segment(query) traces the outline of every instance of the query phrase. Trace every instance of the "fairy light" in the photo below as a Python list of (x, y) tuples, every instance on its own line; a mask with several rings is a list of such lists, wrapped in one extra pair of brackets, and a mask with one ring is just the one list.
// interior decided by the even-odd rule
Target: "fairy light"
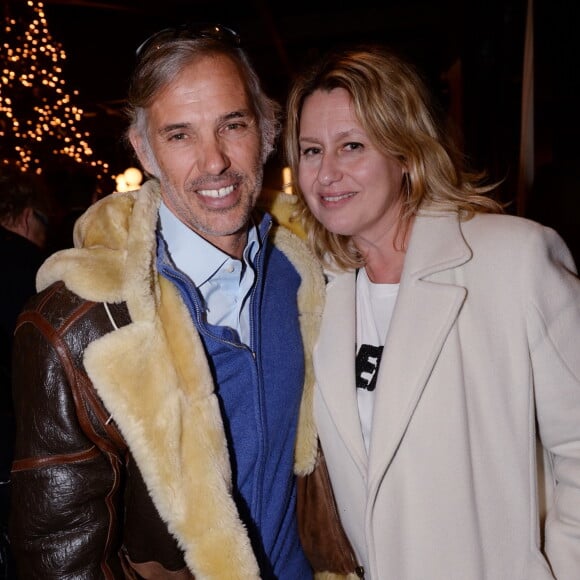
[(291, 194), (293, 193), (291, 171), (290, 167), (286, 166), (282, 168), (282, 189), (284, 193)]
[[(48, 29), (43, 3), (35, 0), (27, 0), (26, 4), (33, 17), (28, 24), (21, 19), (5, 17), (0, 44), (0, 157), (4, 163), (14, 163), (24, 169), (41, 173), (48, 160), (39, 151), (35, 153), (35, 146), (42, 146), (54, 156), (68, 159), (96, 170), (96, 175), (99, 180), (109, 171), (108, 163), (95, 158), (94, 152), (89, 144), (90, 134), (80, 128), (84, 113), (83, 109), (73, 104), (70, 92), (66, 88), (62, 64), (67, 58), (64, 48), (53, 39)], [(74, 90), (71, 95), (78, 96), (78, 91)]]
[(142, 182), (143, 176), (142, 172), (137, 168), (133, 167), (129, 167), (122, 173), (114, 177), (116, 184), (116, 190), (119, 192), (133, 191), (139, 189)]

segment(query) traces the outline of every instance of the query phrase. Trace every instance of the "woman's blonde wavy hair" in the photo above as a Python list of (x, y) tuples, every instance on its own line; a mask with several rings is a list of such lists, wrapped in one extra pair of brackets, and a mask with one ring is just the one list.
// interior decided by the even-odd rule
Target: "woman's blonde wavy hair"
[(463, 161), (452, 140), (436, 120), (431, 94), (416, 69), (398, 55), (386, 48), (373, 46), (342, 50), (328, 55), (304, 72), (294, 83), (288, 95), (284, 141), (286, 158), (292, 172), (293, 188), (299, 197), (295, 218), (300, 219), (314, 253), (331, 268), (346, 270), (360, 267), (365, 264), (350, 237), (331, 233), (317, 221), (308, 208), (298, 184), (300, 117), (305, 99), (317, 90), (328, 91), (337, 88), (344, 88), (351, 97), (357, 119), (379, 150), (400, 160), (407, 167), (400, 196), (402, 203), (397, 240), (403, 240), (411, 219), (421, 210), (437, 212), (458, 212), (462, 219), (469, 219), (476, 213), (495, 213), (503, 211), (503, 206), (489, 195), (497, 184), (485, 185), (486, 173), (464, 170)]

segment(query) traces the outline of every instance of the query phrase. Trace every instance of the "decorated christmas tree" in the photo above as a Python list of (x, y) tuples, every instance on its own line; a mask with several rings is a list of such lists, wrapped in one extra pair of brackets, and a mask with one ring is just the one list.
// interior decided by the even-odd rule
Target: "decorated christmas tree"
[(83, 127), (83, 110), (74, 104), (79, 91), (69, 90), (62, 70), (67, 57), (63, 46), (52, 37), (48, 29), (43, 3), (35, 0), (24, 0), (4, 6), (5, 13), (0, 34), (0, 164), (9, 163), (39, 174), (54, 171), (85, 174), (99, 181), (109, 172), (108, 165), (96, 156), (90, 145), (90, 135)]

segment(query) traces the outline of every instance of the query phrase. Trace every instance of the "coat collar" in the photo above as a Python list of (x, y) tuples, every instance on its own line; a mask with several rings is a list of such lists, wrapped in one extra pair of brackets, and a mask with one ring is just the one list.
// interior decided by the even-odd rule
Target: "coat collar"
[(467, 291), (459, 285), (437, 282), (437, 275), (441, 272), (458, 267), (471, 259), (471, 252), (462, 236), (458, 219), (455, 214), (419, 215), (415, 221), (406, 256), (397, 300), (386, 342), (378, 378), (375, 408), (380, 410), (380, 420), (374, 420), (370, 456), (367, 460), (361, 432), (356, 398), (355, 375), (355, 342), (356, 330), (355, 307), (355, 272), (343, 273), (332, 277), (327, 287), (327, 296), (320, 336), (315, 355), (315, 369), (320, 385), (320, 393), (346, 446), (371, 488), (378, 486), (405, 432), (444, 342), (462, 306)]

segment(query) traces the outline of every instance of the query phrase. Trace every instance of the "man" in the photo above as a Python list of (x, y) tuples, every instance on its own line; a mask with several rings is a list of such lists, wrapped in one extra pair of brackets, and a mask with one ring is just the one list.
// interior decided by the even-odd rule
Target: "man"
[(320, 270), (299, 239), (253, 210), (261, 189), (263, 166), (277, 133), (276, 106), (265, 97), (234, 33), (226, 28), (185, 26), (158, 32), (139, 48), (129, 92), (130, 127), (127, 135), (149, 179), (139, 191), (112, 195), (92, 206), (76, 223), (75, 248), (54, 254), (42, 267), (37, 280), (41, 293), (18, 320), (15, 382), (18, 423), (11, 532), (20, 575), (24, 578), (276, 578), (297, 580), (312, 576), (299, 542), (295, 512), (296, 487), (292, 469), (301, 474), (312, 467), (316, 443), (311, 418), (312, 375), (310, 355), (320, 316), (324, 285)]
[(6, 336), (11, 338), (18, 314), (24, 305), (26, 299), (35, 293), (35, 275), (45, 257), (44, 250), (46, 244), (48, 220), (47, 215), (48, 209), (47, 194), (40, 180), (16, 167), (0, 167), (0, 254), (5, 270), (8, 275), (4, 285), (2, 307), (0, 312), (3, 343)]
[(14, 418), (11, 391), (11, 363), (12, 339), (17, 317), (27, 299), (35, 293), (35, 275), (45, 257), (44, 253), (47, 231), (47, 202), (46, 191), (38, 179), (17, 167), (3, 166), (0, 170), (0, 256), (5, 272), (2, 287), (2, 299), (0, 307), (0, 578), (13, 578), (13, 573), (7, 534), (11, 463), (14, 439)]

